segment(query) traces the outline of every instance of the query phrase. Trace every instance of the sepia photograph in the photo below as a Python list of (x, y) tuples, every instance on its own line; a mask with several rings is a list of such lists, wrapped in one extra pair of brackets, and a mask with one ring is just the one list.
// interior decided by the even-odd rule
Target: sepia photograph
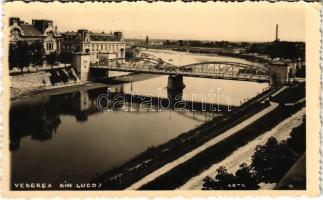
[[(7, 141), (3, 146), (7, 153), (8, 191), (120, 191), (147, 190), (206, 191), (248, 190), (263, 191), (304, 191), (318, 187), (318, 167), (311, 167), (313, 163), (310, 159), (318, 158), (319, 117), (319, 99), (307, 100), (319, 96), (319, 67), (308, 63), (319, 63), (309, 52), (317, 47), (319, 40), (310, 40), (309, 19), (311, 11), (321, 7), (317, 3), (222, 3), (214, 2), (200, 3), (169, 2), (75, 3), (7, 2), (4, 6), (5, 15), (3, 20), (5, 47), (3, 76), (7, 77), (8, 85)], [(315, 95), (308, 93), (309, 88), (315, 90)], [(308, 122), (318, 124), (312, 126)], [(314, 163), (319, 164), (318, 159)]]

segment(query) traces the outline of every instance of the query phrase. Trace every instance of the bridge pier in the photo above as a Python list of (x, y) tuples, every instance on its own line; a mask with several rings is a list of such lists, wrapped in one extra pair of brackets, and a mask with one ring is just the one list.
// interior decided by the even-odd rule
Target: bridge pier
[(174, 107), (176, 102), (182, 101), (183, 92), (183, 88), (181, 89), (174, 90), (170, 90), (168, 89), (167, 91), (168, 103), (171, 108), (176, 108)]
[(183, 76), (179, 75), (171, 75), (168, 77), (167, 92), (167, 93), (169, 104), (172, 107), (172, 109), (176, 102), (177, 102), (182, 100), (183, 90), (185, 87), (184, 83), (183, 82)]
[(89, 70), (90, 66), (91, 58), (89, 53), (75, 53), (73, 56), (72, 62), (72, 66), (75, 70), (77, 75), (78, 75), (80, 80), (83, 81), (88, 81), (89, 79)]
[(75, 70), (77, 75), (81, 81), (97, 80), (98, 79), (107, 78), (108, 76), (108, 70), (103, 68), (91, 68), (90, 70), (90, 63), (93, 62), (93, 59), (91, 54), (87, 53), (76, 53), (73, 55), (72, 66)]
[(168, 81), (167, 88), (169, 90), (184, 90), (182, 89), (186, 87), (185, 86), (183, 82), (183, 76), (181, 75), (171, 75), (168, 77)]

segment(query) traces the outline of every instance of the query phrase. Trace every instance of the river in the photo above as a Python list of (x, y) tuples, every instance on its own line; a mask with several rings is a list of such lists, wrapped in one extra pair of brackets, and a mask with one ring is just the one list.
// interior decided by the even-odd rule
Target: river
[[(151, 110), (147, 110), (145, 105), (141, 104), (144, 99), (165, 99), (171, 95), (166, 89), (168, 76), (158, 76), (147, 80), (108, 86), (109, 88), (103, 88), (88, 90), (81, 90), (59, 95), (35, 96), (27, 99), (13, 101), (10, 110), (10, 139), (11, 161), (11, 183), (31, 182), (60, 183), (66, 181), (72, 183), (85, 182), (100, 174), (124, 163), (151, 146), (164, 143), (191, 129), (200, 125), (216, 116), (222, 115), (223, 111), (204, 111), (190, 108), (181, 112), (168, 106), (159, 112), (154, 104)], [(182, 99), (195, 105), (203, 103), (222, 105), (238, 106), (243, 102), (261, 92), (268, 87), (268, 83), (258, 83), (237, 81), (204, 79), (200, 78), (184, 77), (185, 88), (180, 92)], [(234, 58), (177, 52), (164, 50), (149, 50), (144, 52), (176, 65), (181, 65), (199, 62), (218, 60), (240, 62), (249, 62), (240, 59)], [(99, 110), (97, 100), (99, 96), (111, 92), (115, 95), (123, 95), (128, 99), (124, 102), (117, 104), (117, 108), (110, 110)], [(129, 97), (133, 95), (144, 98), (133, 102), (133, 109), (129, 110)], [(221, 94), (220, 98), (213, 98), (213, 94)]]

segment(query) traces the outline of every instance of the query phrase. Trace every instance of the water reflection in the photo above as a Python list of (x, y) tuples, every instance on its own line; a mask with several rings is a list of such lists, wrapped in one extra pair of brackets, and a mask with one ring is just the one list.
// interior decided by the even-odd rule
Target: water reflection
[[(87, 121), (91, 115), (102, 112), (98, 103), (108, 111), (148, 112), (156, 112), (168, 109), (177, 109), (176, 112), (185, 117), (202, 122), (209, 121), (214, 117), (223, 114), (218, 112), (213, 112), (209, 109), (213, 106), (207, 103), (187, 101), (182, 99), (183, 93), (183, 89), (179, 90), (167, 90), (168, 94), (168, 98), (162, 98), (145, 96), (133, 94), (128, 94), (124, 93), (123, 85), (111, 88), (101, 88), (84, 91), (77, 91), (60, 95), (44, 96), (35, 98), (31, 100), (17, 101), (12, 103), (10, 111), (10, 150), (19, 150), (21, 138), (31, 135), (31, 139), (42, 141), (51, 139), (56, 132), (61, 123), (61, 115), (67, 115), (74, 116), (77, 122), (82, 123)], [(98, 96), (105, 95), (108, 99), (98, 100)]]

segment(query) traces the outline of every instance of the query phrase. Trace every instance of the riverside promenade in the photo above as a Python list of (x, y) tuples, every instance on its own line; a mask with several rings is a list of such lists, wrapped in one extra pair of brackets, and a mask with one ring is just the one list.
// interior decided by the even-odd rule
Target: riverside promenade
[(204, 151), (210, 147), (233, 135), (237, 132), (245, 128), (255, 122), (260, 118), (271, 112), (276, 108), (278, 107), (278, 103), (271, 102), (271, 105), (263, 110), (259, 112), (242, 122), (238, 124), (232, 128), (226, 131), (222, 134), (210, 140), (199, 147), (195, 149), (175, 160), (167, 164), (155, 171), (149, 174), (143, 178), (139, 181), (131, 185), (131, 186), (125, 189), (129, 190), (136, 190), (147, 184), (157, 178), (170, 171), (177, 166), (189, 160), (200, 153)]

